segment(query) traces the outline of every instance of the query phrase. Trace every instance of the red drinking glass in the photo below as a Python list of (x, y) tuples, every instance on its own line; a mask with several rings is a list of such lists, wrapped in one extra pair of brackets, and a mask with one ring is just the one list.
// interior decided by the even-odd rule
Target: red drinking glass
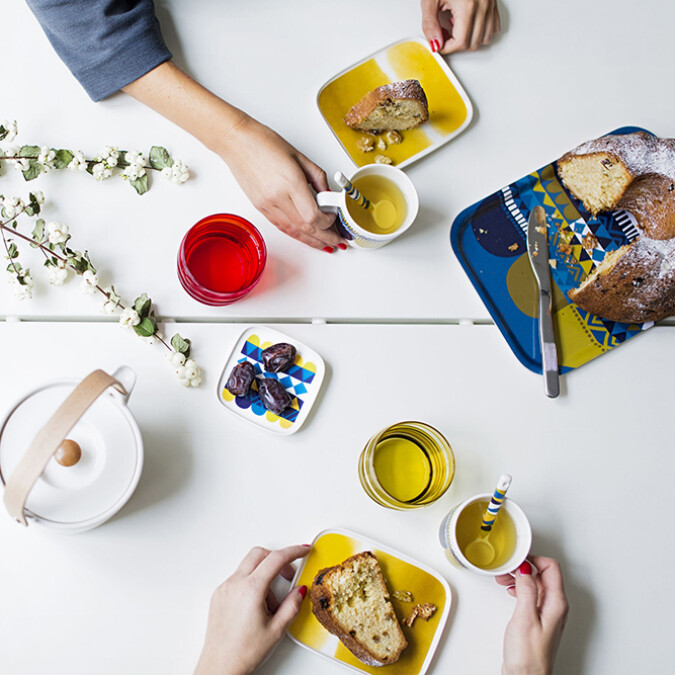
[(201, 220), (188, 230), (180, 245), (177, 262), (179, 280), (188, 294), (200, 302), (214, 306), (226, 305), (242, 298), (250, 292), (259, 281), (266, 262), (266, 247), (261, 234), (249, 221), (232, 214), (214, 214)]

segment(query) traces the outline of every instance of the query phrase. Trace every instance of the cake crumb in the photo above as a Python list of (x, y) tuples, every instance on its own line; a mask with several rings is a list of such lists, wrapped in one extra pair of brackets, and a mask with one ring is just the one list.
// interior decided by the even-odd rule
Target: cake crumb
[(376, 146), (378, 150), (383, 151), (387, 149), (387, 143), (384, 137), (381, 136), (377, 138), (376, 142)]
[(405, 602), (412, 603), (414, 600), (413, 594), (409, 591), (405, 590), (396, 590), (398, 591), (393, 591), (391, 595), (396, 599), (400, 601)]
[(422, 604), (417, 604), (411, 611), (409, 616), (400, 622), (405, 625), (412, 629), (414, 622), (418, 617), (427, 621), (431, 618), (436, 611), (436, 606), (431, 603), (424, 603)]
[(392, 163), (392, 159), (384, 155), (376, 155), (374, 159), (375, 163), (391, 165)]
[(585, 250), (589, 252), (593, 250), (597, 247), (598, 243), (597, 237), (592, 233), (587, 233), (582, 239), (582, 245)]
[(549, 259), (549, 266), (553, 269), (557, 269), (557, 262), (559, 262), (555, 259)]
[(508, 245), (508, 250), (512, 251), (516, 251), (519, 247), (519, 244), (516, 242), (509, 246)]

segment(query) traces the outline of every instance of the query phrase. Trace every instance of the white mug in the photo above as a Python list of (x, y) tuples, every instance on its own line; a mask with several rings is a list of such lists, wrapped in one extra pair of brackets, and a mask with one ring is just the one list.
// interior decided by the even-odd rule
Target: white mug
[(327, 191), (318, 193), (316, 197), (319, 208), (323, 211), (337, 214), (336, 226), (339, 234), (345, 238), (352, 247), (368, 249), (375, 249), (383, 246), (396, 238), (408, 229), (414, 221), (419, 209), (419, 200), (414, 185), (408, 176), (401, 170), (387, 164), (370, 164), (355, 171), (349, 178), (352, 182), (366, 176), (379, 175), (395, 184), (402, 194), (406, 203), (406, 215), (400, 226), (394, 232), (383, 234), (377, 234), (364, 229), (353, 219), (346, 206), (346, 200), (351, 199), (344, 190), (337, 192)]
[[(451, 510), (442, 521), (439, 532), (441, 544), (445, 550), (446, 556), (451, 562), (460, 567), (482, 575), (493, 576), (510, 573), (517, 569), (525, 560), (530, 551), (532, 540), (532, 534), (530, 524), (521, 508), (514, 502), (508, 498), (505, 499), (501, 508), (509, 514), (514, 524), (516, 532), (516, 542), (513, 552), (505, 562), (498, 567), (488, 569), (484, 569), (473, 564), (467, 559), (459, 545), (457, 537), (457, 523), (463, 511), (470, 505), (478, 501), (489, 502), (492, 496), (491, 492), (474, 496), (461, 503)], [(477, 537), (480, 529), (476, 529)]]

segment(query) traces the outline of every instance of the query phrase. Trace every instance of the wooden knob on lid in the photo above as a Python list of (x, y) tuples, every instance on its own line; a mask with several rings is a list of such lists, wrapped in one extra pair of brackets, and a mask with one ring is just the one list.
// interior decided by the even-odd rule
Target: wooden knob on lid
[(81, 458), (82, 453), (80, 445), (76, 442), (70, 439), (65, 439), (54, 454), (54, 459), (61, 465), (67, 467), (75, 465)]

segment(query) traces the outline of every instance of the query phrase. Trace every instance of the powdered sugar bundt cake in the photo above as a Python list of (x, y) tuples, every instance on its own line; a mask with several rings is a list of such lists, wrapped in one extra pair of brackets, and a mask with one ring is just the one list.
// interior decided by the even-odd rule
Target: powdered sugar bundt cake
[(378, 87), (367, 94), (349, 110), (345, 118), (345, 123), (350, 127), (358, 130), (379, 133), (390, 130), (402, 131), (414, 128), (426, 122), (429, 118), (428, 103), (425, 93), (418, 80), (407, 80)]
[(600, 317), (625, 323), (655, 321), (675, 313), (675, 139), (662, 139), (643, 132), (623, 135), (610, 135), (584, 143), (563, 156), (557, 163), (558, 173), (563, 183), (592, 215), (614, 209), (622, 209), (632, 214), (642, 235), (638, 239), (609, 254), (580, 287), (569, 292), (569, 297), (580, 307)]

